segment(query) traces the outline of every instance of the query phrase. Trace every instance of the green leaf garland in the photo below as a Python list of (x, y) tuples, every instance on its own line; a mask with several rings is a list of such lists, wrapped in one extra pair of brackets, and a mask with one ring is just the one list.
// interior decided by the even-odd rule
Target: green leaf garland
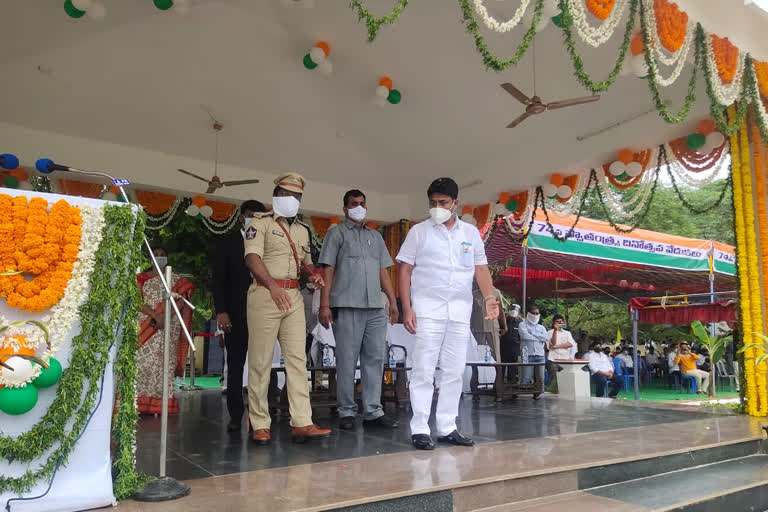
[[(96, 253), (96, 264), (90, 280), (90, 291), (87, 301), (79, 311), (81, 330), (73, 339), (70, 365), (64, 371), (58, 386), (55, 399), (40, 421), (28, 431), (15, 438), (0, 435), (0, 459), (29, 463), (50, 453), (40, 467), (31, 467), (20, 477), (0, 476), (0, 493), (11, 491), (20, 495), (26, 493), (41, 480), (50, 478), (55, 468), (65, 464), (96, 404), (102, 375), (109, 360), (110, 348), (118, 341), (114, 326), (124, 324), (123, 337), (128, 346), (122, 349), (114, 365), (129, 379), (118, 382), (120, 391), (132, 397), (134, 382), (130, 380), (131, 371), (126, 366), (134, 365), (135, 352), (129, 352), (132, 343), (135, 349), (137, 290), (134, 272), (140, 262), (137, 241), (143, 234), (144, 218), (141, 212), (138, 217), (127, 206), (105, 206), (104, 211), (105, 225), (103, 239)], [(141, 480), (135, 473), (132, 452), (129, 457), (122, 449), (116, 456), (116, 466), (124, 470), (115, 492), (125, 498), (128, 487)], [(135, 419), (124, 411), (115, 418), (115, 431), (130, 438), (129, 430), (135, 431)], [(101, 407), (110, 407), (112, 404), (102, 402)], [(128, 407), (133, 408), (135, 403), (131, 400)]]
[(408, 0), (397, 0), (397, 4), (391, 12), (383, 17), (377, 18), (364, 7), (362, 0), (350, 0), (350, 6), (357, 14), (360, 21), (365, 20), (368, 36), (368, 41), (373, 43), (382, 25), (393, 24), (401, 15), (408, 3)]
[(536, 28), (541, 18), (543, 7), (543, 0), (534, 0), (536, 1), (532, 23), (512, 57), (503, 60), (494, 55), (485, 43), (485, 39), (479, 32), (479, 26), (475, 18), (471, 0), (458, 0), (462, 11), (462, 21), (465, 25), (466, 32), (472, 35), (474, 40), (477, 51), (481, 54), (483, 61), (487, 69), (491, 69), (497, 72), (501, 72), (518, 63), (526, 53), (536, 33)]
[(594, 81), (584, 69), (583, 58), (576, 48), (572, 32), (573, 24), (573, 18), (568, 7), (568, 0), (559, 0), (563, 18), (563, 31), (566, 48), (572, 61), (576, 78), (580, 84), (593, 93), (604, 92), (613, 84), (621, 71), (624, 63), (626, 54), (631, 42), (639, 0), (630, 0), (629, 16), (626, 23), (624, 37), (619, 52), (618, 58), (611, 71), (605, 79), (600, 81)]

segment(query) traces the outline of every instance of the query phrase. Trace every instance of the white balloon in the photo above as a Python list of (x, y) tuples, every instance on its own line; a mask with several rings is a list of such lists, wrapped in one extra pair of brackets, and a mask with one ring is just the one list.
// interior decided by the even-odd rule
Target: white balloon
[(462, 215), (461, 220), (467, 223), (474, 225), (476, 225), (476, 220), (472, 214), (470, 213), (466, 213)]
[(5, 380), (11, 383), (21, 384), (29, 380), (33, 374), (33, 368), (30, 361), (17, 356), (12, 356), (4, 363), (13, 369), (13, 371), (8, 370), (7, 368), (3, 368), (2, 373)]
[(386, 86), (382, 85), (376, 87), (376, 96), (379, 97), (386, 98), (388, 95), (390, 91)]
[(705, 140), (705, 144), (710, 146), (714, 149), (718, 148), (723, 145), (725, 141), (725, 137), (720, 131), (715, 131), (707, 135)]
[(557, 186), (556, 186), (550, 183), (549, 183), (542, 185), (542, 191), (545, 197), (550, 198), (558, 197), (557, 196), (557, 191), (558, 193)]
[(494, 212), (496, 215), (505, 216), (508, 214), (508, 210), (507, 210), (505, 205), (501, 203), (496, 203), (494, 207)]
[(186, 213), (191, 216), (197, 216), (200, 212), (200, 208), (197, 206), (193, 204), (192, 204), (186, 209)]
[(566, 185), (562, 185), (557, 188), (557, 196), (562, 199), (566, 199), (570, 198), (572, 194), (572, 190), (570, 186)]
[(715, 148), (720, 146), (713, 146), (709, 141), (705, 141), (704, 145), (700, 146), (699, 148), (695, 149), (696, 153), (700, 154), (701, 155), (708, 155), (713, 152)]
[(318, 47), (313, 47), (310, 51), (310, 57), (313, 62), (317, 64), (320, 64), (325, 61), (326, 57), (325, 53), (323, 49)]
[(627, 165), (622, 162), (617, 160), (611, 163), (609, 167), (609, 172), (614, 176), (619, 176), (627, 171)]
[(117, 195), (111, 192), (112, 191), (107, 191), (102, 195), (101, 199), (107, 201), (117, 201)]
[(199, 207), (199, 214), (206, 218), (210, 218), (213, 212), (212, 207), (208, 205), (203, 205), (205, 206)]
[(104, 5), (100, 2), (94, 2), (90, 8), (86, 11), (86, 15), (90, 18), (96, 20), (103, 20), (106, 15), (106, 9)]
[(320, 72), (327, 75), (327, 74), (331, 74), (333, 70), (333, 66), (331, 60), (327, 58), (323, 61), (323, 62), (319, 64), (318, 68)]
[(377, 96), (375, 100), (375, 103), (379, 106), (386, 106), (388, 103), (386, 97)]
[(77, 9), (81, 11), (88, 11), (92, 4), (92, 0), (72, 0), (71, 2), (73, 6)]
[(648, 67), (643, 54), (634, 56), (630, 62), (632, 71), (636, 76), (642, 78), (647, 76), (649, 72)]
[(638, 162), (633, 161), (626, 165), (626, 173), (631, 177), (635, 177), (640, 175), (643, 171), (642, 165)]
[[(542, 12), (542, 17), (546, 17), (548, 19), (558, 15), (560, 12), (559, 4), (558, 0), (544, 0)], [(533, 9), (533, 4), (528, 8)]]
[(17, 188), (21, 190), (33, 190), (34, 188), (32, 184), (28, 181), (20, 181)]

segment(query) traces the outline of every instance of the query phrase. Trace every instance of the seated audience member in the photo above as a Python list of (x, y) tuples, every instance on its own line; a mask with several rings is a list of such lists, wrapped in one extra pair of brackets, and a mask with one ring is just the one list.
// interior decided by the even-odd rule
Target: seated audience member
[(709, 383), (709, 373), (696, 368), (696, 361), (703, 356), (692, 353), (688, 344), (684, 342), (680, 344), (679, 352), (674, 361), (674, 363), (679, 365), (681, 373), (686, 376), (690, 376), (694, 378), (697, 386), (697, 393), (706, 395)]
[(603, 346), (598, 342), (594, 342), (591, 348), (592, 352), (589, 356), (589, 367), (591, 374), (591, 380), (596, 386), (596, 395), (601, 398), (604, 395), (606, 383), (610, 386), (608, 398), (616, 398), (623, 384), (623, 380), (619, 376), (615, 374), (613, 362), (603, 351)]
[(620, 353), (617, 357), (623, 361), (628, 371), (631, 372), (634, 367), (634, 362), (632, 353), (632, 349), (624, 347)]
[(669, 352), (667, 356), (667, 362), (670, 376), (675, 374), (680, 375), (680, 369), (679, 364), (675, 363), (675, 359), (677, 356), (677, 352), (674, 347), (670, 347)]
[(659, 362), (659, 358), (655, 351), (654, 347), (651, 346), (648, 350), (645, 356), (646, 362), (649, 368), (654, 368)]

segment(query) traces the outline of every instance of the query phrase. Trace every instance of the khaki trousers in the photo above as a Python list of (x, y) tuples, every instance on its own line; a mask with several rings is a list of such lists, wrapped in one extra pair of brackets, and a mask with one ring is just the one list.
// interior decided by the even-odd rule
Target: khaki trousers
[(684, 375), (693, 377), (696, 383), (697, 388), (697, 392), (708, 391), (709, 387), (709, 373), (702, 370), (697, 369), (686, 371)]
[(291, 425), (295, 427), (303, 427), (312, 423), (307, 377), (305, 345), (306, 341), (306, 323), (303, 300), (298, 289), (286, 290), (292, 303), (291, 311), (281, 312), (272, 299), (268, 289), (254, 285), (249, 288), (247, 303), (247, 315), (249, 336), (248, 355), (249, 363), (248, 385), (249, 415), (251, 424), (254, 430), (270, 428), (271, 422), (268, 404), (268, 390), (274, 351), (275, 339), (279, 342), (284, 360)]

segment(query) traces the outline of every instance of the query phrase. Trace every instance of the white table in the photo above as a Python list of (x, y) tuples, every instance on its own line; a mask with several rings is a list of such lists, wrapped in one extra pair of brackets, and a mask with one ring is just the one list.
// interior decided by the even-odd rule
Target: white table
[(574, 400), (583, 398), (589, 399), (591, 394), (590, 385), (590, 376), (589, 372), (581, 370), (590, 363), (588, 360), (580, 359), (555, 359), (552, 362), (561, 367), (562, 371), (557, 372), (557, 376), (558, 392), (560, 397)]

